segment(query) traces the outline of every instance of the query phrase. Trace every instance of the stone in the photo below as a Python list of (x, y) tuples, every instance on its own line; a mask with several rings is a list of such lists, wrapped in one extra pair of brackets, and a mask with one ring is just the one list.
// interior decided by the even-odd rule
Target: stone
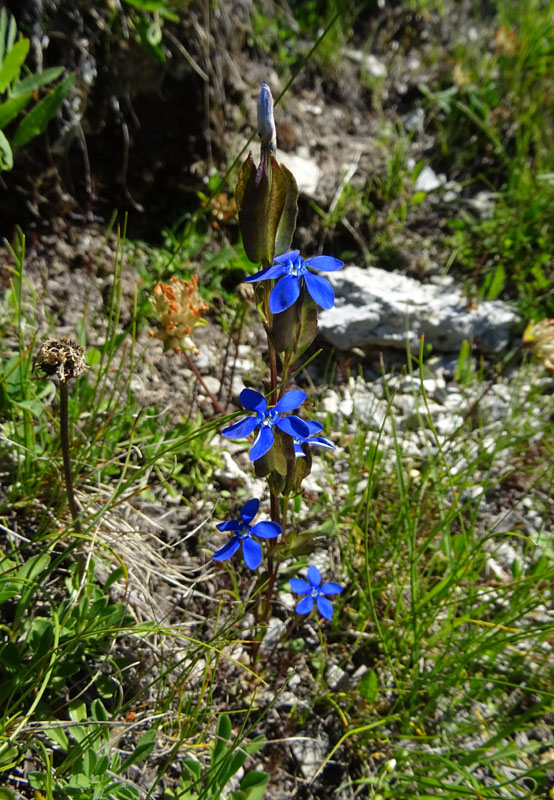
[(278, 150), (277, 156), (277, 160), (282, 163), (291, 171), (295, 178), (300, 193), (312, 197), (316, 194), (321, 175), (321, 170), (316, 161), (304, 155), (293, 153), (289, 153)]
[(508, 345), (512, 331), (519, 321), (519, 317), (507, 303), (498, 300), (481, 302), (477, 307), (469, 307), (460, 288), (424, 284), (407, 276), (371, 267), (364, 269), (352, 265), (336, 273), (326, 275), (334, 286), (336, 297), (335, 307), (320, 314), (319, 325), (321, 335), (338, 350), (347, 350), (353, 347), (389, 347), (405, 350), (407, 340), (412, 353), (418, 354), (421, 334), (425, 336), (425, 345), (432, 347), (434, 352), (458, 352), (464, 339), (469, 340), (481, 351), (497, 353)]
[(427, 193), (436, 190), (446, 183), (446, 178), (443, 174), (438, 176), (429, 166), (424, 166), (416, 180), (414, 186), (414, 192), (423, 192)]

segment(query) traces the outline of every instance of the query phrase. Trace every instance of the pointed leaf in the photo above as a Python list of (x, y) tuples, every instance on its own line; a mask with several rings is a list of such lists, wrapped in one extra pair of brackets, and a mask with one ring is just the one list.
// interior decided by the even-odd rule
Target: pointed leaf
[(266, 772), (252, 771), (247, 773), (241, 781), (239, 790), (231, 793), (230, 800), (263, 800), (269, 779), (269, 775)]
[(69, 76), (36, 104), (33, 108), (23, 119), (20, 123), (16, 131), (12, 144), (14, 150), (18, 149), (45, 130), (50, 120), (56, 113), (64, 99), (68, 96), (72, 89), (75, 81), (75, 76)]
[(137, 744), (133, 752), (123, 763), (121, 766), (121, 774), (132, 765), (144, 761), (154, 749), (156, 742), (156, 729), (151, 729), (142, 735)]
[(20, 81), (12, 88), (11, 93), (12, 98), (18, 98), (22, 95), (31, 94), (39, 88), (59, 78), (63, 73), (63, 67), (51, 67), (39, 73), (32, 74)]
[(17, 97), (13, 97), (0, 105), (0, 129), (5, 128), (29, 102), (32, 98), (32, 92)]
[(0, 131), (0, 171), (10, 171), (13, 167), (13, 154), (9, 142), (1, 130)]
[(216, 728), (216, 736), (211, 758), (211, 764), (212, 766), (225, 755), (229, 747), (228, 741), (231, 734), (232, 728), (230, 719), (227, 715), (223, 714), (219, 716)]
[(256, 263), (263, 262), (268, 265), (273, 261), (276, 233), (284, 206), (286, 193), (285, 179), (273, 155), (269, 160), (263, 157), (256, 169), (251, 152), (241, 167), (235, 194), (240, 229), (246, 254), (250, 261)]
[(4, 93), (11, 82), (18, 77), (21, 68), (28, 54), (30, 43), (30, 39), (21, 39), (7, 52), (0, 70), (0, 93)]
[(285, 201), (281, 217), (277, 231), (275, 246), (275, 253), (277, 256), (287, 251), (290, 247), (296, 226), (296, 222), (298, 210), (298, 201), (299, 193), (297, 184), (294, 176), (284, 164), (281, 164), (281, 171), (284, 179), (286, 192)]

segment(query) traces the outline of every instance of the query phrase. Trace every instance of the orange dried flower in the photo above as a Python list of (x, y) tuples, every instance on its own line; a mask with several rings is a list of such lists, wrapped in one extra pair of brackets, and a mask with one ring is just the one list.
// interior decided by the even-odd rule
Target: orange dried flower
[(160, 317), (156, 333), (149, 332), (164, 343), (164, 351), (172, 348), (175, 352), (186, 351), (198, 352), (195, 344), (191, 336), (193, 329), (198, 326), (208, 324), (201, 316), (209, 307), (201, 297), (198, 291), (198, 277), (194, 274), (189, 281), (172, 276), (169, 283), (157, 283), (154, 288), (151, 302), (154, 309)]
[(544, 319), (536, 323), (530, 322), (523, 334), (523, 341), (533, 352), (546, 368), (554, 371), (554, 319)]
[(508, 29), (504, 26), (500, 26), (495, 33), (494, 42), (494, 48), (498, 55), (506, 57), (510, 57), (515, 54), (517, 45), (517, 34), (515, 28)]

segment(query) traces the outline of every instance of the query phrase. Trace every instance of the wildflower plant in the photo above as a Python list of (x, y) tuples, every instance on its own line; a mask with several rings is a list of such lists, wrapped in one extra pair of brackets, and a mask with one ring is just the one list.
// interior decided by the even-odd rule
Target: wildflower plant
[[(245, 564), (250, 569), (256, 569), (263, 562), (263, 549), (257, 538), (267, 540), (267, 589), (255, 611), (258, 624), (263, 627), (269, 621), (280, 564), (292, 554), (287, 548), (287, 512), (290, 498), (301, 492), (302, 483), (312, 469), (311, 448), (334, 449), (333, 443), (319, 435), (323, 429), (321, 422), (303, 419), (302, 408), (307, 399), (306, 393), (290, 385), (292, 368), (317, 335), (317, 307), (328, 309), (334, 305), (334, 292), (330, 282), (315, 271), (331, 272), (343, 268), (343, 262), (326, 254), (304, 259), (298, 250), (291, 250), (297, 214), (298, 188), (292, 173), (276, 160), (276, 136), (271, 92), (267, 85), (263, 83), (258, 102), (258, 132), (261, 142), (260, 162), (256, 165), (251, 152), (241, 166), (236, 189), (236, 204), (244, 248), (248, 259), (260, 268), (245, 281), (255, 284), (256, 305), (266, 332), (269, 374), (265, 394), (247, 387), (241, 391), (240, 400), (245, 410), (250, 413), (222, 430), (223, 437), (238, 439), (255, 435), (249, 457), (258, 478), (265, 478), (268, 486), (271, 520), (250, 525), (261, 503), (258, 499), (249, 500), (239, 512), (239, 518), (218, 524), (220, 531), (230, 531), (234, 536), (212, 556), (217, 561), (228, 560), (242, 545)], [(321, 574), (314, 565), (308, 569), (308, 581), (293, 577), (289, 586), (294, 592), (305, 595), (295, 609), (301, 614), (309, 613), (315, 606), (325, 619), (331, 620), (333, 609), (326, 595), (338, 594), (343, 589), (336, 583), (321, 583)]]

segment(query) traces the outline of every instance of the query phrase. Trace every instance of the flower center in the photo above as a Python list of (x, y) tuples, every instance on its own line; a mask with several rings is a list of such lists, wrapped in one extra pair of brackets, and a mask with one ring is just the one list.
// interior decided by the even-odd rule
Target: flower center
[(243, 540), (250, 537), (250, 532), (251, 526), (244, 522), (240, 522), (240, 528), (238, 529), (236, 534), (240, 540)]
[(258, 413), (258, 418), (259, 422), (262, 426), (269, 427), (273, 427), (279, 417), (278, 411), (277, 413), (274, 408), (268, 408), (264, 413)]
[(306, 267), (303, 259), (299, 256), (295, 257), (295, 258), (288, 261), (286, 267), (286, 271), (287, 275), (298, 277), (304, 275), (306, 271)]

